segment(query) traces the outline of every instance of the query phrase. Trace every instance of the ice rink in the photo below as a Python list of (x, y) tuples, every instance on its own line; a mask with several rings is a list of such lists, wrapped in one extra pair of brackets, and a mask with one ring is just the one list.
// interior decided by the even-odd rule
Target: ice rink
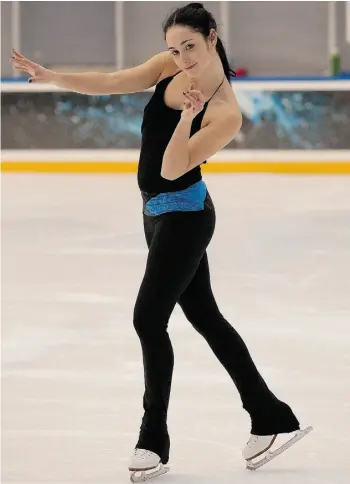
[[(217, 210), (216, 232), (208, 251), (214, 292), (222, 312), (243, 337), (258, 367), (273, 391), (292, 406), (302, 425), (314, 425), (314, 431), (284, 454), (254, 473), (247, 471), (240, 452), (249, 437), (250, 421), (241, 404), (236, 388), (203, 339), (187, 322), (178, 307), (174, 312), (169, 329), (175, 352), (175, 369), (169, 416), (169, 427), (172, 441), (171, 472), (153, 482), (162, 484), (348, 484), (350, 478), (350, 177), (319, 177), (256, 175), (206, 175), (205, 179)], [(141, 200), (134, 175), (101, 176), (91, 175), (6, 175), (2, 180), (2, 482), (21, 484), (120, 484), (129, 482), (128, 461), (136, 441), (142, 413), (143, 376), (140, 345), (132, 324), (133, 306), (143, 274), (147, 253), (142, 229)]]

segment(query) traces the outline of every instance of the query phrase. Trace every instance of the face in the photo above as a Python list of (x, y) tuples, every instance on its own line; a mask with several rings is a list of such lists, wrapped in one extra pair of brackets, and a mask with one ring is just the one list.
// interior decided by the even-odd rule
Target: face
[(176, 26), (169, 28), (166, 34), (166, 42), (169, 50), (174, 58), (174, 60), (178, 67), (186, 73), (189, 78), (197, 78), (210, 64), (212, 59), (213, 53), (216, 49), (215, 44), (215, 31), (212, 31), (210, 37), (214, 38), (214, 42), (206, 41), (202, 34), (184, 26), (176, 25)]

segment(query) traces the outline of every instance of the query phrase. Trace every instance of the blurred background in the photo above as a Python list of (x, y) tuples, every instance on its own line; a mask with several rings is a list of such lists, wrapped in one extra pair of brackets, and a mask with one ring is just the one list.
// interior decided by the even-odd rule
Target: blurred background
[[(170, 1), (125, 2), (99, 1), (39, 2), (28, 1), (24, 2), (2, 2), (2, 33), (1, 38), (2, 76), (13, 76), (12, 67), (7, 61), (14, 41), (26, 56), (48, 67), (65, 69), (92, 68), (113, 69), (137, 65), (158, 52), (166, 49), (161, 26), (163, 21), (172, 10), (187, 3)], [(329, 74), (329, 58), (335, 48), (340, 53), (342, 70), (350, 72), (350, 48), (346, 41), (346, 26), (350, 31), (350, 19), (346, 19), (347, 2), (303, 1), (252, 2), (248, 1), (212, 2), (204, 2), (207, 9), (213, 13), (219, 26), (219, 33), (226, 45), (232, 65), (236, 68), (245, 67), (251, 76), (292, 76), (305, 75), (309, 76)]]

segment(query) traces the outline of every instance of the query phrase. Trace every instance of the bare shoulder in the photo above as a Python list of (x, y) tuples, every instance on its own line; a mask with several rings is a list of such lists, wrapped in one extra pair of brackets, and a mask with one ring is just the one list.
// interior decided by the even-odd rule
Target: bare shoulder
[(137, 92), (146, 90), (155, 86), (166, 72), (169, 70), (169, 52), (160, 52), (147, 60), (143, 63), (134, 67), (123, 69), (115, 72), (111, 72), (108, 77), (109, 81), (108, 92), (117, 94)]
[(241, 111), (231, 86), (228, 82), (224, 89), (220, 92), (218, 96), (213, 98), (209, 103), (208, 107), (203, 118), (202, 128), (212, 123), (217, 123), (224, 124), (228, 122), (228, 121), (232, 121), (233, 125), (241, 124), (242, 118)]
[(175, 75), (175, 74), (180, 71), (174, 60), (172, 54), (168, 51), (164, 51), (163, 53), (162, 51), (163, 63), (163, 69), (161, 74), (158, 79), (157, 83), (168, 77)]

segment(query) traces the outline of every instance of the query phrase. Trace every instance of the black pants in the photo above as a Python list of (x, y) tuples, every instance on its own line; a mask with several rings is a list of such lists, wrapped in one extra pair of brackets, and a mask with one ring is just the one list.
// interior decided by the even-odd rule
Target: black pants
[(193, 212), (174, 212), (152, 217), (144, 215), (144, 226), (149, 252), (145, 273), (137, 299), (134, 311), (134, 325), (141, 342), (144, 366), (145, 390), (143, 402), (144, 412), (139, 439), (136, 447), (152, 451), (160, 455), (163, 463), (167, 462), (169, 458), (170, 441), (167, 429), (167, 414), (170, 394), (174, 360), (173, 350), (167, 330), (169, 319), (176, 303), (180, 305), (186, 317), (196, 330), (204, 337), (218, 359), (226, 369), (239, 391), (244, 409), (250, 414), (252, 422), (251, 432), (260, 435), (266, 435), (293, 431), (299, 428), (299, 423), (288, 405), (278, 399), (269, 389), (255, 366), (244, 342), (237, 332), (225, 319), (218, 309), (212, 291), (206, 249), (213, 235), (215, 224), (215, 210), (208, 194), (204, 210)]

